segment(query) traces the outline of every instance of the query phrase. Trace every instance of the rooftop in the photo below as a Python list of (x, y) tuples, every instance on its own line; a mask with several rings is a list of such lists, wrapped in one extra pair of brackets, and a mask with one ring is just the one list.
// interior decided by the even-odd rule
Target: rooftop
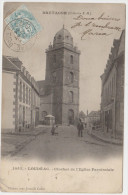
[(12, 62), (8, 56), (3, 56), (2, 63), (2, 69), (12, 70), (13, 71), (17, 71), (21, 69), (18, 67), (16, 66), (18, 65), (16, 65)]
[(88, 116), (93, 117), (101, 116), (100, 115), (100, 111), (91, 111), (88, 115)]
[(64, 43), (70, 46), (73, 46), (73, 38), (70, 33), (64, 26), (63, 24), (63, 28), (57, 32), (55, 36), (54, 37), (53, 45), (58, 45), (62, 43)]

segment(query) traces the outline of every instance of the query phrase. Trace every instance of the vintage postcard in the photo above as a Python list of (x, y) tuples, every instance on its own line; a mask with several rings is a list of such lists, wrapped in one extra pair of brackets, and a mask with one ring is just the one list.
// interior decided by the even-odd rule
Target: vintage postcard
[(98, 193), (121, 193), (123, 190), (123, 165), (124, 105), (125, 43), (125, 12), (126, 6), (122, 3), (65, 3), (23, 2), (7, 2), (3, 4), (3, 37), (2, 60), (2, 112), (1, 143), (0, 184), (1, 191), (12, 192), (46, 192)]

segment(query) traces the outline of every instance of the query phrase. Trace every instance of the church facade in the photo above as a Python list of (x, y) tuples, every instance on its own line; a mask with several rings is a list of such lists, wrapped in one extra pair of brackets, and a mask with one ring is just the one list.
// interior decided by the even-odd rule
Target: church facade
[(39, 119), (43, 122), (45, 118), (45, 116), (49, 114), (54, 116), (55, 118), (55, 122), (58, 124), (74, 124), (78, 117), (79, 109), (79, 60), (80, 52), (73, 44), (73, 38), (68, 30), (63, 26), (61, 30), (57, 32), (55, 36), (54, 35), (53, 45), (50, 44), (47, 50), (46, 51), (46, 67), (45, 80), (39, 81), (38, 82), (40, 93), (40, 108)]

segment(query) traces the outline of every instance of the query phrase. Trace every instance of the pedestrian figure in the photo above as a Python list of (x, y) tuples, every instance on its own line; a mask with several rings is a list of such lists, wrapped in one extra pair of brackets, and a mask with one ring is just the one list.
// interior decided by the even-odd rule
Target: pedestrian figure
[(51, 134), (54, 135), (55, 133), (55, 125), (54, 124), (52, 125)]
[(56, 128), (57, 128), (59, 127), (54, 125), (54, 123), (51, 130), (51, 134), (54, 135), (59, 135), (57, 134), (59, 133), (55, 132)]
[(83, 131), (84, 127), (83, 129), (83, 124), (81, 120), (80, 118), (77, 126), (78, 131), (78, 135), (79, 137), (83, 137)]

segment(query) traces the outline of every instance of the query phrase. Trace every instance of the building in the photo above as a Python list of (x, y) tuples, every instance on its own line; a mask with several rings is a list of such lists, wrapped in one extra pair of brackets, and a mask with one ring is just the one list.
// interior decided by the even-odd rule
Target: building
[(87, 127), (98, 125), (100, 124), (100, 111), (91, 111), (87, 116)]
[(53, 115), (57, 124), (74, 124), (77, 118), (78, 118), (79, 110), (79, 58), (80, 52), (77, 48), (73, 46), (73, 38), (68, 30), (63, 26), (61, 30), (57, 32), (55, 36), (54, 35), (53, 45), (50, 44), (48, 49), (46, 49), (46, 69), (45, 80), (39, 81), (38, 82), (40, 93), (40, 121), (44, 121), (45, 116), (48, 114)]
[(114, 138), (122, 137), (123, 133), (124, 110), (124, 62), (125, 42), (125, 31), (122, 31), (122, 33), (119, 40), (114, 40), (113, 45), (112, 49), (111, 47), (111, 52), (108, 59), (106, 67), (103, 74), (101, 76), (102, 85), (101, 102), (101, 120), (103, 128), (104, 131), (110, 133)]
[(2, 130), (5, 132), (11, 132), (22, 131), (27, 129), (31, 127), (35, 127), (37, 124), (39, 120), (39, 108), (40, 104), (39, 89), (37, 82), (34, 79), (25, 68), (22, 64), (22, 62), (17, 58), (7, 56), (3, 56), (2, 77)]
[(39, 124), (39, 122), (46, 122), (45, 120), (47, 115), (55, 117), (55, 122), (58, 124), (74, 124), (79, 115), (79, 58), (80, 52), (77, 48), (73, 46), (73, 39), (70, 33), (64, 27), (58, 32), (56, 34), (53, 41), (53, 45), (50, 44), (48, 49), (46, 51), (46, 71), (45, 80), (37, 81), (37, 83), (34, 79), (25, 68), (22, 63), (18, 58), (7, 56), (3, 56), (3, 68), (2, 81), (3, 85), (2, 98), (2, 131), (7, 132), (24, 131)]

